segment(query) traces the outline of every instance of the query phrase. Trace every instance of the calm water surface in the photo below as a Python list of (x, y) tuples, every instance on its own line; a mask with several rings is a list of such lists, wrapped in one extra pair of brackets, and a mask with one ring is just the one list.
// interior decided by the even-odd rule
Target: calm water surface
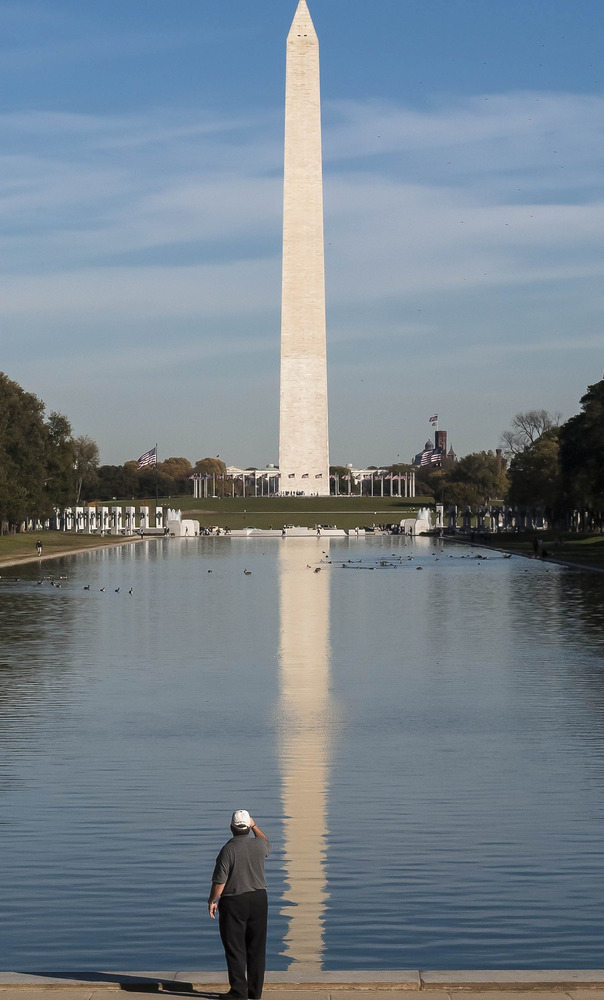
[(217, 924), (207, 919), (205, 902), (215, 855), (227, 836), (231, 809), (246, 806), (273, 840), (274, 852), (267, 866), (271, 904), (268, 966), (273, 969), (602, 967), (604, 856), (604, 576), (488, 553), (421, 540), (381, 537), (359, 541), (314, 539), (162, 539), (41, 564), (45, 575), (65, 576), (60, 588), (37, 583), (37, 566), (6, 571), (0, 582), (0, 841), (3, 863), (0, 943), (3, 969), (223, 969)]

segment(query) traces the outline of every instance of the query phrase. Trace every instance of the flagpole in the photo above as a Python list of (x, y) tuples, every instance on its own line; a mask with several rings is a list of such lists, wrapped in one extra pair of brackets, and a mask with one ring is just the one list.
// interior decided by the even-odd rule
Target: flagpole
[(155, 460), (156, 482), (156, 506), (157, 508), (158, 500), (158, 478), (157, 455), (157, 444), (156, 442), (155, 449)]

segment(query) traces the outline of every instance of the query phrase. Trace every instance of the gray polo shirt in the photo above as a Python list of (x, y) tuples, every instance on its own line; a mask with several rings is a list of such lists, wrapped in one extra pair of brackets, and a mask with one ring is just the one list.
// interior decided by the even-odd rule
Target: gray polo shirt
[(266, 888), (266, 884), (264, 872), (264, 863), (271, 851), (271, 844), (266, 838), (245, 836), (238, 836), (230, 839), (222, 848), (217, 858), (211, 882), (225, 885), (222, 895), (237, 895), (247, 892)]

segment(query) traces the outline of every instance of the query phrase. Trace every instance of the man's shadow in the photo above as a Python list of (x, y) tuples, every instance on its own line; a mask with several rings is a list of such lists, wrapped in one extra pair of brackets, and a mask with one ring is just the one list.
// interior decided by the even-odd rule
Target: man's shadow
[[(110, 983), (122, 991), (128, 992), (153, 993), (164, 993), (174, 997), (178, 996), (189, 997), (193, 996), (204, 998), (204, 1000), (218, 1000), (229, 989), (226, 983), (223, 991), (213, 991), (205, 989), (194, 989), (193, 984), (189, 982), (142, 976), (131, 976), (124, 974), (118, 976), (100, 972), (64, 973), (36, 971), (35, 975), (48, 979), (73, 980), (78, 982), (105, 983)], [(26, 976), (31, 973), (21, 973)]]

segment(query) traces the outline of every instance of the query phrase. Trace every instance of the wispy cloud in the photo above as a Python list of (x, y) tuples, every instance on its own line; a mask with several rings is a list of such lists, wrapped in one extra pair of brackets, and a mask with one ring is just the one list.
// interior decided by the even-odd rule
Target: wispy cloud
[[(520, 93), (480, 97), (418, 111), (390, 104), (341, 102), (326, 107), (324, 132), (326, 241), (332, 380), (348, 367), (347, 346), (353, 345), (370, 378), (383, 362), (425, 363), (426, 347), (446, 331), (449, 369), (462, 370), (479, 345), (486, 364), (516, 351), (535, 356), (545, 343), (567, 344), (559, 325), (572, 315), (583, 317), (576, 350), (593, 352), (595, 315), (601, 306), (604, 216), (604, 99), (563, 94)], [(57, 351), (75, 364), (98, 357), (98, 343), (119, 345), (122, 358), (136, 358), (142, 330), (157, 349), (144, 368), (147, 373), (185, 358), (203, 374), (203, 359), (263, 354), (278, 336), (282, 145), (280, 116), (270, 112), (253, 119), (164, 109), (139, 115), (68, 115), (42, 111), (0, 116), (6, 149), (0, 160), (1, 253), (4, 273), (0, 308), (7, 343), (34, 351), (58, 330)], [(159, 346), (169, 329), (170, 350)], [(531, 309), (531, 323), (517, 323)]]

